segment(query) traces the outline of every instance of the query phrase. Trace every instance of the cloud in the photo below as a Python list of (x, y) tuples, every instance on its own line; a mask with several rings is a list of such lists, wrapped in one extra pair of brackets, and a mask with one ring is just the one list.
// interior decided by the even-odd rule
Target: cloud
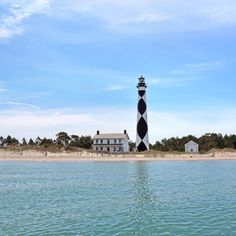
[(45, 12), (49, 7), (52, 0), (39, 0), (29, 1), (31, 0), (19, 1), (14, 0), (10, 1), (5, 1), (5, 5), (9, 6), (8, 7), (8, 11), (0, 18), (0, 39), (3, 38), (10, 38), (16, 35), (20, 35), (23, 33), (23, 29), (21, 27), (22, 22), (27, 19), (31, 17), (32, 15)]
[(194, 69), (195, 70), (202, 71), (217, 70), (222, 68), (223, 64), (223, 63), (219, 61), (214, 61), (216, 62), (205, 62), (194, 64), (188, 64), (187, 63), (186, 68)]
[(183, 67), (179, 69), (173, 70), (170, 73), (173, 75), (181, 75), (185, 74), (187, 75), (191, 75), (196, 74), (194, 75), (201, 74), (208, 72), (222, 69), (224, 66), (223, 62), (219, 61), (214, 61), (212, 62), (203, 62), (191, 64), (187, 64), (183, 66)]
[(0, 104), (4, 104), (9, 105), (18, 106), (32, 108), (38, 110), (40, 110), (40, 107), (36, 106), (32, 104), (26, 103), (13, 102), (7, 101), (9, 102), (0, 102)]
[(118, 91), (123, 90), (129, 88), (127, 86), (121, 85), (113, 85), (105, 89), (105, 91)]
[(224, 5), (222, 2), (222, 4), (219, 8), (219, 6), (214, 7), (210, 9), (206, 9), (204, 12), (208, 17), (210, 20), (214, 20), (217, 21), (222, 24), (226, 24), (236, 22), (236, 17), (235, 13), (236, 9), (236, 5), (234, 3), (229, 4), (229, 3), (227, 0)]
[(4, 25), (0, 25), (0, 27), (4, 27), (2, 28), (0, 28), (0, 39), (3, 38), (9, 38), (13, 36), (14, 35), (21, 35), (23, 31), (23, 30), (12, 26), (12, 28), (8, 27), (7, 27)]
[[(52, 91), (44, 91), (32, 93), (27, 93), (24, 97), (23, 95), (18, 97), (14, 97), (14, 101), (31, 101), (37, 99), (48, 97), (54, 94), (54, 91), (50, 90)], [(25, 104), (24, 102), (23, 104)], [(20, 103), (21, 105), (21, 102)]]
[(58, 3), (58, 7), (63, 13), (68, 15), (72, 13), (94, 19), (106, 28), (112, 30), (125, 33), (146, 33), (187, 32), (206, 30), (236, 24), (236, 18), (235, 14), (236, 8), (236, 2), (231, 0), (208, 0), (188, 1), (186, 4), (186, 0), (167, 0), (163, 1), (149, 0), (144, 1), (128, 0), (101, 0), (91, 1), (79, 0), (69, 0), (65, 2), (61, 0)]
[[(196, 80), (200, 80), (204, 78), (195, 76), (197, 77), (190, 76), (192, 77), (187, 76), (177, 77), (166, 76), (164, 77), (165, 76), (157, 78), (154, 77), (154, 79), (147, 80), (148, 85), (151, 85), (156, 86), (154, 85), (163, 86), (173, 86), (186, 85), (186, 82), (194, 81)], [(151, 78), (153, 78), (152, 76)]]
[(170, 17), (163, 15), (161, 15), (157, 13), (145, 13), (136, 16), (130, 17), (128, 17), (121, 19), (120, 23), (123, 24), (135, 24), (148, 23), (161, 22), (166, 21), (170, 19)]
[[(20, 138), (25, 137), (29, 138), (30, 137), (36, 138), (38, 136), (54, 137), (57, 132), (61, 131), (65, 131), (71, 134), (86, 135), (94, 135), (97, 129), (103, 132), (122, 132), (126, 128), (132, 140), (135, 141), (136, 131), (136, 109), (125, 109), (91, 108), (85, 111), (71, 110), (18, 110), (20, 109), (0, 111), (1, 135), (5, 136), (9, 134)], [(149, 136), (152, 143), (163, 138), (166, 138), (186, 135), (191, 134), (199, 136), (205, 133), (215, 132), (225, 134), (231, 134), (236, 133), (236, 125), (235, 120), (236, 112), (236, 108), (221, 108), (220, 111), (216, 108), (211, 108), (213, 109), (175, 112), (151, 111), (150, 109), (148, 113), (149, 129)]]
[(3, 93), (8, 91), (8, 89), (6, 89), (4, 85), (5, 85), (5, 81), (0, 81), (0, 93)]
[(147, 80), (148, 85), (168, 86), (185, 85), (186, 85), (186, 82), (194, 81), (205, 80), (210, 78), (209, 73), (210, 75), (210, 72), (222, 69), (224, 65), (223, 62), (218, 61), (214, 61), (212, 62), (202, 62), (183, 65), (183, 66), (179, 68), (166, 73), (167, 74), (163, 76), (149, 75), (148, 78), (152, 78)]
[(38, 13), (42, 14), (46, 12), (57, 19), (63, 20), (67, 20), (71, 19), (73, 21), (84, 20), (88, 21), (90, 19), (96, 22), (97, 30), (104, 30), (104, 29), (126, 34), (139, 33), (148, 33), (155, 34), (160, 33), (189, 32), (207, 30), (227, 26), (231, 26), (236, 24), (236, 18), (235, 14), (236, 8), (236, 2), (231, 0), (208, 0), (188, 1), (187, 5), (185, 0), (168, 0), (164, 1), (148, 0), (144, 1), (128, 0), (96, 0), (92, 1), (82, 0), (56, 0), (36, 0), (32, 1), (28, 0), (5, 0), (0, 3), (6, 10), (0, 20), (0, 38), (9, 38), (17, 35), (21, 35), (24, 31), (22, 23), (33, 15)]
[(180, 137), (191, 134), (193, 135), (200, 136), (206, 133), (213, 133), (232, 134), (236, 133), (236, 124), (234, 124), (234, 117), (236, 114), (236, 108), (232, 109), (226, 108), (221, 111), (216, 109), (209, 110), (204, 110), (175, 112), (150, 112), (149, 114), (150, 122), (149, 120), (150, 134), (151, 140), (156, 140), (155, 135), (159, 141), (161, 138), (167, 138), (179, 136)]
[(165, 79), (166, 81), (166, 78), (162, 79), (164, 78), (155, 78), (153, 79), (149, 79), (148, 82), (149, 85), (156, 85), (161, 84)]

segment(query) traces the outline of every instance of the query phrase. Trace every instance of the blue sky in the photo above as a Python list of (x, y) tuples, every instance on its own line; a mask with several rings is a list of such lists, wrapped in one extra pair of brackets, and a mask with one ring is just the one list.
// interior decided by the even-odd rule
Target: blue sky
[(72, 0), (65, 1), (59, 0), (0, 0), (0, 136), (10, 134), (20, 138), (42, 136), (52, 137), (61, 130), (76, 134), (94, 134), (98, 129), (102, 132), (121, 132), (127, 128), (132, 140), (135, 139), (137, 91), (136, 86), (138, 77), (142, 74), (146, 79), (148, 87), (148, 116), (151, 142), (167, 137), (193, 134), (198, 136), (207, 132), (236, 133), (235, 117), (236, 113), (236, 83), (235, 78), (236, 66), (236, 2), (228, 0), (206, 0), (192, 1), (174, 0), (137, 2), (133, 0), (96, 0), (92, 1)]

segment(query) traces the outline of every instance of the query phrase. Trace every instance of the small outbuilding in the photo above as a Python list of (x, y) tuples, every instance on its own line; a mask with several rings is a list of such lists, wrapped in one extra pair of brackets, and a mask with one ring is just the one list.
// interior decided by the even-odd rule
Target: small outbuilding
[(189, 142), (185, 144), (185, 152), (188, 153), (198, 153), (199, 151), (199, 145), (197, 143), (192, 140), (190, 141)]

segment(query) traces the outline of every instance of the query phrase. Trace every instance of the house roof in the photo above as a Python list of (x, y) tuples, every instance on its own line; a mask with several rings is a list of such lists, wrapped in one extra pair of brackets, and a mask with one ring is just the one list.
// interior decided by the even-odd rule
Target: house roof
[(128, 134), (120, 133), (102, 133), (104, 134), (99, 134), (98, 136), (97, 134), (92, 138), (95, 139), (122, 139), (126, 138), (130, 139), (129, 138)]

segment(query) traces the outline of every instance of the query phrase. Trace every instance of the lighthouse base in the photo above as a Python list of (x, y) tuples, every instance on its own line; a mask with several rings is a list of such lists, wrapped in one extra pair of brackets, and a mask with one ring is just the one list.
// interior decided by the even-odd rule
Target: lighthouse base
[(142, 152), (148, 150), (147, 146), (143, 143), (145, 142), (141, 142), (137, 147), (137, 151), (140, 152)]

